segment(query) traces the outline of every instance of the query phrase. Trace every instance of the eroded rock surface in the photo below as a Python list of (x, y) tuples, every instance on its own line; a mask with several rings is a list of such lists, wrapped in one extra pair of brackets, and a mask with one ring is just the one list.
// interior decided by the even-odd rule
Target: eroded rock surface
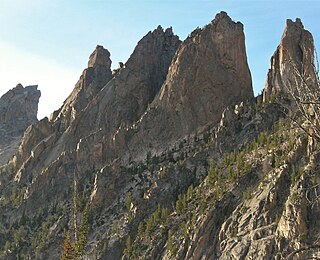
[(84, 70), (82, 74), (73, 91), (65, 101), (62, 107), (51, 115), (50, 121), (59, 121), (61, 125), (64, 129), (68, 127), (71, 123), (78, 115), (107, 83), (112, 79), (110, 54), (108, 50), (98, 45), (92, 54), (90, 55), (88, 63), (88, 68)]
[[(89, 205), (88, 240), (83, 257), (90, 259), (234, 259), (280, 259), (306, 247), (317, 246), (319, 205), (314, 195), (306, 194), (306, 190), (319, 193), (319, 179), (316, 174), (319, 155), (308, 156), (305, 152), (307, 139), (285, 117), (278, 102), (260, 102), (262, 97), (253, 98), (250, 73), (246, 59), (243, 25), (232, 21), (225, 12), (220, 12), (210, 24), (201, 29), (196, 29), (182, 44), (171, 28), (163, 30), (160, 26), (141, 39), (127, 62), (111, 73), (110, 52), (98, 45), (75, 88), (62, 107), (51, 116), (50, 121), (46, 118), (28, 128), (17, 153), (7, 165), (0, 167), (0, 241), (1, 249), (0, 258), (15, 259), (18, 254), (34, 259), (58, 259), (61, 254), (65, 230), (69, 230), (73, 241), (76, 239), (75, 230), (84, 223), (85, 209)], [(316, 257), (317, 249), (295, 253), (294, 257)], [(290, 35), (291, 28), (301, 28), (298, 21), (288, 26), (286, 35)], [(287, 68), (286, 59), (282, 65)]]
[[(137, 125), (134, 136), (129, 143), (129, 148), (132, 149), (131, 154), (138, 155), (144, 145), (147, 149), (152, 148), (156, 151), (165, 146), (173, 140), (180, 138), (197, 130), (209, 123), (216, 123), (220, 120), (222, 112), (228, 106), (252, 98), (253, 94), (250, 71), (248, 67), (245, 48), (245, 39), (243, 31), (243, 25), (239, 22), (233, 22), (225, 12), (218, 13), (214, 20), (202, 29), (195, 29), (180, 46), (170, 66), (167, 77), (160, 91), (151, 105), (150, 109)], [(139, 142), (140, 151), (136, 149)]]
[(317, 78), (315, 73), (314, 58), (314, 41), (311, 33), (305, 29), (300, 19), (298, 17), (295, 22), (289, 19), (287, 20), (285, 29), (282, 36), (281, 41), (270, 61), (271, 65), (268, 73), (264, 89), (263, 99), (265, 100), (269, 97), (279, 92), (293, 93), (302, 86), (300, 84), (306, 84), (308, 88), (313, 89)]
[(38, 104), (40, 96), (40, 92), (37, 88), (37, 86), (28, 86), (24, 88), (20, 83), (15, 88), (11, 89), (0, 98), (0, 165), (6, 163), (10, 157), (14, 154), (21, 140), (23, 133), (29, 125), (30, 125), (38, 121), (37, 120)]

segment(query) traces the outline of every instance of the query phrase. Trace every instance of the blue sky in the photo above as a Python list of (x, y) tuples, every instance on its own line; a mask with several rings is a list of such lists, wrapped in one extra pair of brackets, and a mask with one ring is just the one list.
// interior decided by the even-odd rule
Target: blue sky
[(0, 0), (0, 96), (20, 82), (25, 85), (38, 84), (42, 94), (39, 106), (39, 118), (46, 116), (60, 107), (62, 103), (72, 90), (82, 71), (87, 65), (88, 58), (97, 44), (102, 45), (110, 51), (114, 68), (120, 60), (125, 62), (132, 52), (136, 44), (147, 32), (156, 28), (159, 24), (166, 28), (172, 26), (175, 33), (183, 40), (197, 26), (201, 27), (208, 23), (214, 18), (215, 14), (223, 10), (227, 12), (233, 20), (243, 22), (245, 31), (247, 52), (249, 64), (252, 75), (255, 94), (260, 93), (264, 85), (270, 58), (279, 43), (287, 18), (294, 19), (299, 16), (306, 27), (314, 36), (317, 49), (319, 49), (320, 39), (319, 17), (320, 11), (320, 1), (316, 0), (294, 1), (254, 1), (240, 0), (236, 1), (176, 0), (166, 1), (148, 0), (120, 0), (114, 1), (96, 0)]

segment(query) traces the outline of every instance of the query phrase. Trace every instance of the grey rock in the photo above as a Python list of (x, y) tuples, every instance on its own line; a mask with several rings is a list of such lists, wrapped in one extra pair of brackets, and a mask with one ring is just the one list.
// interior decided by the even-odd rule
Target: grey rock
[(300, 19), (298, 17), (295, 22), (289, 19), (287, 20), (285, 29), (282, 36), (281, 41), (270, 61), (270, 67), (265, 84), (263, 95), (263, 100), (266, 101), (269, 97), (281, 92), (290, 93), (295, 93), (296, 89), (300, 87), (302, 84), (306, 84), (312, 90), (316, 85), (317, 75), (316, 77), (314, 62), (314, 41), (311, 33), (305, 29)]
[(20, 83), (15, 88), (11, 89), (0, 98), (0, 165), (6, 163), (12, 156), (16, 151), (20, 143), (23, 133), (29, 125), (37, 122), (38, 103), (41, 94), (37, 87), (38, 86), (28, 86), (24, 88)]

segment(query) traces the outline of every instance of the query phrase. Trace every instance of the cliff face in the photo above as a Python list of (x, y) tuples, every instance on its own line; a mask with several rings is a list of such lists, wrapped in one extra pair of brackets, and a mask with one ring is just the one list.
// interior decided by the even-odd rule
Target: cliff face
[(158, 92), (166, 77), (170, 63), (180, 43), (179, 38), (174, 35), (171, 28), (164, 30), (159, 26), (156, 30), (150, 32), (139, 41), (131, 56), (125, 64), (115, 72), (113, 78), (102, 90), (93, 102), (89, 104), (82, 117), (73, 128), (76, 136), (82, 136), (86, 133), (92, 132), (92, 126), (103, 133), (100, 133), (108, 139), (111, 139), (120, 126), (125, 127), (130, 126), (141, 117)]
[(248, 67), (245, 46), (245, 39), (243, 31), (243, 25), (239, 22), (233, 22), (226, 13), (222, 12), (217, 14), (214, 20), (202, 29), (197, 29), (191, 33), (187, 39), (182, 43), (170, 67), (167, 79), (160, 92), (155, 105), (164, 110), (172, 116), (172, 122), (174, 122), (182, 134), (189, 133), (211, 121), (215, 123), (219, 121), (222, 113), (225, 107), (253, 97), (252, 85), (250, 72)]
[(74, 89), (70, 95), (65, 101), (62, 107), (51, 115), (50, 121), (59, 121), (64, 128), (67, 128), (75, 118), (87, 105), (105, 85), (112, 77), (111, 68), (110, 70), (111, 64), (110, 55), (109, 51), (98, 45), (92, 54), (90, 55), (88, 63), (88, 68), (84, 70), (81, 76)]
[(20, 83), (17, 86), (3, 95), (0, 99), (0, 123), (12, 126), (16, 126), (17, 130), (25, 129), (29, 125), (37, 121), (38, 103), (40, 96), (40, 92), (37, 88), (37, 86), (28, 86), (24, 88)]
[[(236, 259), (252, 258), (280, 259), (297, 250), (297, 257), (316, 256), (317, 237), (320, 231), (316, 216), (319, 212), (318, 199), (314, 195), (306, 196), (306, 191), (318, 192), (317, 153), (306, 155), (307, 139), (284, 117), (280, 105), (270, 102), (259, 103), (253, 96), (250, 73), (246, 58), (243, 25), (232, 21), (224, 11), (202, 29), (196, 29), (182, 43), (170, 28), (163, 30), (160, 26), (140, 40), (127, 62), (111, 73), (110, 52), (99, 45), (91, 55), (88, 64), (74, 89), (61, 108), (52, 114), (50, 121), (46, 118), (28, 128), (13, 159), (0, 170), (0, 259), (14, 259), (16, 255), (42, 259), (58, 259), (62, 252), (65, 230), (69, 230), (72, 243), (77, 243), (78, 254), (89, 259)], [(282, 73), (276, 66), (269, 72), (271, 85), (264, 92), (271, 91), (288, 77), (290, 61), (281, 59)], [(304, 32), (298, 21), (288, 24), (280, 46), (294, 46), (296, 31)], [(295, 60), (297, 68), (313, 57), (309, 52), (313, 47), (307, 39), (298, 46), (307, 53)], [(298, 49), (279, 48), (279, 56), (293, 55)]]
[[(174, 35), (170, 28), (165, 31), (159, 26), (154, 32), (149, 32), (138, 44), (125, 66), (111, 76), (109, 52), (99, 45), (91, 56), (87, 68), (83, 73), (71, 94), (64, 103), (61, 109), (53, 113), (49, 121), (45, 120), (33, 127), (25, 137), (13, 163), (17, 170), (21, 168), (22, 176), (26, 176), (36, 168), (41, 171), (44, 165), (49, 168), (47, 170), (54, 172), (56, 166), (51, 164), (56, 160), (62, 160), (66, 156), (72, 165), (69, 170), (77, 169), (77, 162), (84, 164), (82, 171), (86, 171), (93, 168), (97, 169), (103, 165), (104, 159), (103, 151), (107, 150), (112, 134), (122, 125), (130, 125), (139, 118), (152, 100), (165, 79), (168, 68), (176, 49), (180, 43), (178, 37)], [(34, 149), (39, 157), (24, 162)], [(37, 163), (40, 157), (43, 164)]]
[(271, 66), (268, 73), (264, 89), (263, 99), (265, 100), (269, 97), (279, 92), (294, 93), (302, 84), (306, 84), (307, 88), (314, 89), (317, 78), (315, 73), (314, 58), (314, 44), (312, 35), (309, 31), (305, 30), (301, 21), (298, 17), (295, 22), (289, 19), (287, 20), (285, 29), (282, 36), (281, 41), (275, 52), (271, 58)]
[[(131, 157), (145, 156), (150, 148), (156, 154), (173, 141), (191, 133), (209, 124), (215, 124), (220, 120), (223, 110), (228, 106), (253, 97), (251, 77), (246, 58), (245, 41), (242, 24), (234, 22), (225, 12), (220, 12), (213, 21), (202, 29), (195, 29), (180, 46), (170, 66), (167, 77), (155, 99), (146, 113), (133, 127), (131, 139), (127, 143)], [(127, 134), (124, 130), (115, 136), (115, 148), (125, 139), (128, 140)]]
[(3, 95), (0, 99), (0, 165), (6, 163), (14, 153), (18, 146), (21, 140), (23, 133), (29, 125), (30, 125), (38, 121), (37, 120), (38, 104), (40, 96), (40, 92), (37, 88), (37, 86), (28, 86), (24, 88), (20, 83), (17, 86)]

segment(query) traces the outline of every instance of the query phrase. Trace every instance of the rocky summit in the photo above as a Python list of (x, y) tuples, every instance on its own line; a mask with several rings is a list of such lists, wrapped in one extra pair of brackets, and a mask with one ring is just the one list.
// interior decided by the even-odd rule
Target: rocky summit
[(253, 97), (251, 77), (247, 62), (245, 47), (245, 39), (243, 31), (243, 24), (234, 22), (225, 12), (218, 13), (214, 20), (203, 28), (194, 30), (179, 47), (170, 66), (166, 80), (146, 114), (140, 121), (134, 134), (128, 144), (128, 148), (133, 156), (137, 156), (144, 150), (144, 157), (150, 148), (155, 153), (160, 153), (158, 147), (164, 147), (172, 142), (192, 133), (209, 124), (215, 124), (220, 120), (222, 112), (226, 107)]
[[(160, 26), (146, 34), (138, 43), (128, 60), (111, 72), (110, 52), (99, 44), (90, 56), (87, 67), (60, 109), (38, 122), (36, 118), (37, 103), (41, 93), (34, 86), (24, 88), (20, 85), (0, 98), (0, 120), (2, 133), (8, 136), (15, 127), (19, 134), (0, 166), (0, 259), (249, 259), (307, 259), (320, 257), (319, 188), (319, 153), (317, 136), (311, 130), (317, 128), (317, 103), (309, 102), (309, 109), (298, 109), (302, 85), (315, 92), (320, 88), (314, 65), (314, 47), (311, 33), (305, 30), (300, 20), (288, 21), (279, 46), (272, 58), (263, 95), (254, 98), (250, 71), (248, 66), (243, 25), (232, 20), (225, 12), (220, 12), (208, 25), (194, 30), (184, 41), (180, 41), (171, 28), (164, 29)], [(7, 143), (0, 142), (1, 152), (6, 150)]]
[(40, 96), (40, 92), (37, 88), (37, 86), (28, 86), (24, 88), (20, 83), (15, 88), (11, 89), (0, 98), (0, 165), (6, 163), (12, 156), (15, 152), (21, 140), (23, 134), (27, 127), (37, 121), (38, 104)]
[(312, 35), (309, 31), (305, 30), (301, 21), (298, 17), (295, 22), (289, 19), (286, 21), (286, 25), (280, 44), (277, 48), (270, 61), (271, 65), (267, 77), (264, 89), (264, 100), (278, 92), (284, 92), (288, 93), (297, 91), (299, 86), (306, 84), (308, 88), (312, 88), (316, 85), (317, 79), (314, 63), (314, 43)]

